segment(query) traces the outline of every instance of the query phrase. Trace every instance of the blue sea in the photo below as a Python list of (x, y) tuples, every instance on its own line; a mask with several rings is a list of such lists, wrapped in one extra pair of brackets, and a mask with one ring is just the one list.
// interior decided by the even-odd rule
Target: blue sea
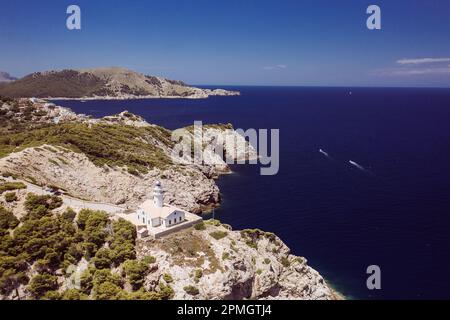
[[(450, 299), (450, 89), (263, 87), (232, 87), (242, 92), (240, 97), (213, 97), (203, 100), (161, 99), (125, 101), (56, 101), (78, 112), (99, 117), (118, 113), (124, 110), (143, 116), (147, 121), (172, 129), (193, 124), (193, 120), (201, 120), (205, 123), (231, 123), (237, 128), (253, 128), (280, 129), (280, 172), (274, 176), (260, 176), (258, 165), (233, 166), (234, 174), (223, 176), (218, 181), (224, 202), (214, 216), (235, 229), (258, 228), (276, 233), (291, 249), (294, 254), (303, 256), (338, 290), (348, 297), (356, 299)], [(377, 264), (381, 269), (381, 290), (369, 291), (366, 286), (366, 267)], [(350, 164), (349, 160), (355, 161), (366, 170), (361, 170)], [(326, 151), (330, 157), (320, 153), (319, 149)]]

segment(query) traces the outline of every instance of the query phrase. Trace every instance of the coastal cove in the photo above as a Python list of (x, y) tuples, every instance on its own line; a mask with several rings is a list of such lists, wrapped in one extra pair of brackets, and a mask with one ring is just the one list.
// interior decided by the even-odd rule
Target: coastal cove
[[(351, 298), (450, 298), (448, 291), (450, 281), (444, 276), (450, 260), (447, 256), (450, 240), (448, 232), (450, 225), (449, 208), (450, 153), (448, 147), (450, 132), (447, 122), (450, 115), (450, 89), (423, 89), (256, 87), (235, 87), (226, 89), (241, 91), (241, 96), (213, 97), (202, 100), (168, 99), (85, 101), (57, 100), (56, 104), (72, 108), (75, 112), (101, 117), (119, 113), (126, 110), (143, 117), (149, 122), (171, 129), (192, 125), (196, 119), (208, 123), (232, 123), (235, 128), (280, 129), (280, 173), (274, 177), (259, 176), (259, 168), (253, 165), (233, 166), (233, 174), (222, 176), (217, 182), (223, 197), (223, 204), (215, 213), (215, 217), (237, 229), (258, 228), (275, 233), (289, 246), (294, 254), (306, 257), (312, 267), (319, 271), (338, 291)], [(378, 264), (382, 272), (382, 291), (369, 291), (365, 286), (367, 265)], [(359, 164), (363, 170), (349, 164), (349, 160)], [(318, 150), (327, 151), (328, 158)], [(432, 262), (439, 256), (439, 264)]]

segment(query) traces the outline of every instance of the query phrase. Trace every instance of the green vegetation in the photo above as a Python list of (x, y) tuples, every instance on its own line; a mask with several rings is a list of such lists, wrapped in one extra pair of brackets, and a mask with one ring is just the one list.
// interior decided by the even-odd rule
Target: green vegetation
[(20, 182), (4, 182), (0, 184), (0, 194), (2, 194), (7, 191), (9, 191), (21, 189), (26, 189), (26, 185)]
[(242, 230), (240, 233), (242, 238), (248, 247), (258, 250), (258, 241), (263, 238), (265, 238), (269, 240), (269, 242), (273, 243), (277, 243), (277, 238), (275, 234), (257, 229), (245, 229), (247, 230)]
[(164, 275), (163, 273), (163, 278), (166, 283), (168, 284), (173, 282), (173, 279), (171, 275), (167, 273), (165, 273)]
[(248, 240), (244, 242), (247, 244), (245, 245), (249, 246), (249, 247), (254, 249), (257, 250), (258, 248), (257, 242), (256, 242), (252, 240)]
[(194, 225), (194, 229), (197, 230), (201, 231), (206, 229), (205, 223), (203, 221)]
[(110, 240), (110, 247), (112, 251), (113, 259), (114, 264), (117, 266), (127, 260), (134, 260), (136, 257), (135, 246), (135, 242), (137, 235), (135, 226), (131, 223), (123, 219), (119, 219), (119, 220), (112, 223), (113, 234)]
[(211, 232), (210, 234), (214, 239), (219, 240), (227, 236), (228, 234), (228, 232), (218, 230), (218, 231)]
[(62, 214), (62, 218), (68, 222), (73, 222), (76, 216), (76, 212), (72, 209), (71, 208), (67, 208), (65, 212)]
[(107, 248), (101, 248), (96, 252), (95, 256), (92, 260), (92, 262), (98, 270), (99, 269), (105, 269), (110, 268), (113, 261), (113, 255), (111, 250)]
[(156, 258), (150, 255), (145, 257), (141, 260), (146, 264), (149, 265), (154, 263), (156, 262)]
[(222, 260), (228, 260), (230, 257), (230, 253), (228, 252), (223, 252), (222, 256)]
[(269, 258), (265, 258), (263, 262), (265, 263), (263, 264), (270, 264), (271, 260)]
[(141, 288), (144, 282), (144, 279), (148, 272), (149, 271), (148, 264), (142, 261), (131, 260), (127, 260), (123, 265), (123, 269), (126, 276), (129, 282), (132, 286), (134, 290), (139, 289)]
[(290, 267), (291, 263), (289, 259), (287, 258), (289, 257), (282, 257), (281, 262), (282, 265), (286, 268)]
[(3, 172), (1, 175), (2, 177), (7, 178), (17, 179), (17, 175), (13, 174), (9, 172)]
[(29, 193), (25, 201), (25, 208), (28, 213), (26, 217), (28, 219), (38, 219), (47, 216), (52, 215), (52, 210), (59, 208), (62, 204), (62, 199), (58, 197), (46, 195), (47, 196), (38, 196), (32, 193)]
[(81, 291), (80, 290), (72, 289), (68, 289), (62, 294), (61, 299), (64, 300), (88, 300), (89, 297)]
[[(149, 300), (173, 298), (173, 290), (170, 286), (161, 284), (158, 292), (148, 292), (142, 288), (145, 277), (149, 271), (149, 265), (157, 260), (150, 255), (141, 261), (135, 261), (135, 247), (136, 231), (132, 224), (124, 220), (110, 221), (106, 213), (98, 211), (82, 210), (75, 221), (76, 213), (70, 208), (58, 216), (52, 211), (63, 204), (60, 198), (52, 196), (40, 196), (29, 194), (25, 202), (26, 213), (20, 222), (11, 212), (0, 206), (0, 294), (8, 295), (16, 291), (21, 285), (25, 285), (33, 298), (53, 300), (59, 299), (70, 300), (96, 299), (103, 300), (126, 299), (142, 299)], [(64, 272), (71, 265), (77, 264), (84, 255), (90, 261), (89, 267), (81, 275), (80, 290), (70, 289), (58, 294), (59, 284), (56, 275)], [(111, 271), (113, 267), (121, 267), (125, 275), (122, 276)], [(39, 274), (29, 279), (27, 275), (32, 267)], [(124, 289), (125, 283), (124, 276), (134, 291), (130, 292)]]
[(258, 275), (261, 275), (263, 271), (261, 269), (257, 269), (256, 272)]
[(266, 238), (271, 242), (276, 242), (277, 238), (276, 235), (270, 232), (266, 232), (259, 229), (245, 229), (240, 232), (242, 237), (245, 238), (249, 238), (253, 240), (257, 240), (261, 238)]
[(194, 286), (190, 285), (188, 286), (186, 286), (183, 288), (185, 292), (193, 296), (198, 295), (199, 293), (199, 289)]
[(203, 276), (203, 272), (202, 269), (196, 269), (195, 272), (194, 276), (194, 280), (197, 284)]
[(13, 213), (0, 206), (0, 235), (6, 234), (9, 228), (10, 229), (14, 229), (19, 224), (19, 220), (13, 215)]
[(221, 226), (221, 222), (219, 220), (215, 219), (208, 219), (210, 220), (206, 220), (205, 223), (209, 225), (216, 226), (216, 227)]
[(11, 193), (6, 193), (5, 196), (5, 201), (9, 203), (12, 202), (17, 201), (17, 196), (15, 192), (9, 192)]
[(173, 298), (174, 294), (174, 292), (173, 288), (169, 285), (165, 285), (162, 283), (159, 284), (160, 289), (159, 294), (160, 300), (167, 300)]
[(34, 298), (42, 298), (43, 296), (51, 291), (54, 291), (58, 289), (57, 277), (53, 275), (46, 273), (45, 274), (41, 274), (37, 275), (31, 279), (28, 289), (30, 291)]
[[(168, 146), (173, 146), (170, 132), (164, 128), (155, 126), (147, 127), (136, 127), (120, 125), (102, 124), (91, 125), (80, 123), (65, 123), (61, 124), (55, 124), (14, 133), (4, 133), (0, 139), (0, 157), (5, 156), (14, 151), (21, 150), (28, 147), (38, 147), (46, 144), (64, 147), (74, 152), (83, 153), (96, 165), (101, 167), (105, 165), (119, 167), (126, 167), (131, 174), (145, 173), (151, 168), (165, 168), (172, 163), (169, 157), (159, 148), (155, 146), (153, 140), (157, 139)], [(53, 164), (59, 164), (54, 160), (50, 160)], [(59, 160), (66, 165), (68, 162)]]

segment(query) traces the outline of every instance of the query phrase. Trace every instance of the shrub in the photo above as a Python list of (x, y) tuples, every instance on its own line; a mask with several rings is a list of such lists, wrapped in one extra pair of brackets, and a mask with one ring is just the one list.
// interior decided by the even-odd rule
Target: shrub
[(89, 216), (92, 212), (91, 210), (86, 209), (82, 209), (79, 213), (78, 215), (77, 222), (78, 227), (82, 230), (84, 230), (86, 223), (87, 220)]
[(0, 185), (0, 194), (5, 193), (3, 192), (9, 191), (21, 189), (26, 189), (26, 185), (20, 182), (5, 182)]
[(115, 284), (110, 282), (104, 282), (95, 287), (95, 299), (98, 300), (118, 300), (122, 298), (122, 288), (121, 288)]
[(165, 273), (164, 275), (163, 273), (163, 278), (166, 283), (172, 283), (173, 281), (173, 279), (171, 275), (167, 273)]
[(13, 268), (8, 269), (4, 269), (0, 268), (2, 270), (0, 280), (0, 293), (5, 294), (3, 295), (8, 295), (16, 289), (22, 284), (24, 285), (28, 283), (29, 280), (27, 276), (24, 272), (20, 272)]
[(128, 167), (127, 170), (128, 173), (135, 176), (139, 176), (139, 171), (136, 169), (132, 167)]
[(185, 292), (193, 296), (198, 295), (199, 293), (199, 289), (194, 286), (190, 285), (188, 286), (186, 286), (183, 288)]
[(4, 172), (0, 175), (2, 175), (2, 177), (7, 178), (17, 179), (17, 175), (14, 174), (9, 172)]
[(146, 265), (152, 264), (156, 262), (156, 258), (153, 256), (149, 255), (149, 256), (144, 257), (142, 261), (146, 264), (148, 264)]
[(14, 229), (19, 224), (19, 220), (15, 217), (13, 213), (1, 206), (0, 207), (0, 233), (1, 235), (1, 230)]
[(136, 258), (136, 256), (135, 247), (133, 243), (126, 242), (121, 244), (117, 244), (117, 242), (115, 242), (110, 246), (112, 247), (112, 251), (113, 263), (117, 266), (121, 264), (123, 262), (127, 260), (132, 260)]
[(199, 231), (207, 229), (206, 228), (205, 224), (203, 221), (194, 225), (195, 230), (199, 230)]
[(123, 269), (129, 282), (132, 286), (134, 290), (141, 288), (144, 282), (146, 274), (147, 274), (148, 270), (148, 264), (134, 260), (127, 260), (123, 265)]
[(249, 245), (249, 247), (257, 250), (258, 248), (258, 247), (257, 243), (251, 240), (248, 240), (245, 242), (248, 247)]
[(199, 280), (203, 277), (203, 271), (200, 269), (196, 269), (195, 271), (194, 280), (196, 283), (200, 281)]
[(223, 252), (222, 256), (222, 260), (226, 260), (229, 259), (230, 255), (230, 253), (228, 252)]
[(112, 225), (113, 230), (113, 234), (112, 239), (110, 246), (113, 252), (114, 256), (114, 264), (118, 265), (127, 260), (134, 260), (136, 257), (135, 246), (136, 234), (136, 230), (135, 226), (131, 223), (123, 219), (119, 219), (118, 221), (114, 221)]
[(47, 195), (41, 196), (36, 195), (31, 193), (30, 192), (27, 196), (25, 203), (25, 208), (29, 214), (26, 217), (29, 219), (38, 219), (51, 214), (51, 211), (55, 209), (60, 207), (63, 203), (61, 198), (54, 196)]
[(289, 257), (283, 257), (282, 256), (281, 263), (284, 267), (288, 268), (291, 264), (288, 258)]
[(215, 231), (210, 233), (210, 234), (214, 239), (219, 240), (227, 236), (228, 234), (227, 232), (223, 231), (218, 230), (220, 231)]
[(173, 288), (169, 285), (165, 285), (162, 283), (159, 284), (160, 289), (159, 293), (162, 300), (167, 300), (173, 298), (174, 294), (174, 292)]
[(33, 296), (33, 297), (38, 298), (42, 298), (47, 292), (57, 290), (58, 286), (57, 279), (57, 277), (46, 273), (44, 274), (39, 274), (32, 278), (28, 287), (28, 289)]
[(61, 298), (61, 296), (59, 292), (57, 291), (47, 291), (42, 298), (44, 300), (60, 300)]
[(65, 221), (69, 222), (73, 222), (76, 216), (76, 212), (71, 208), (67, 208), (65, 212), (62, 215), (62, 217)]
[(64, 291), (61, 297), (62, 300), (88, 300), (89, 297), (81, 291), (76, 289), (69, 289), (65, 291)]
[(220, 226), (221, 224), (221, 222), (219, 220), (215, 219), (210, 219), (205, 222), (208, 224), (214, 226)]
[(93, 270), (91, 269), (87, 269), (83, 271), (80, 277), (80, 283), (81, 291), (86, 294), (89, 294), (91, 291), (93, 287)]
[(96, 252), (95, 256), (92, 260), (92, 262), (98, 270), (99, 269), (103, 269), (110, 268), (110, 267), (112, 263), (112, 253), (110, 249), (105, 248), (101, 248)]
[(265, 258), (263, 262), (265, 263), (263, 264), (270, 264), (271, 260), (269, 258)]
[(5, 196), (5, 201), (9, 203), (12, 202), (17, 201), (17, 196), (15, 192), (9, 192), (11, 193), (6, 193)]
[(135, 292), (130, 292), (125, 294), (122, 299), (131, 300), (135, 301), (136, 300), (143, 300), (147, 301), (152, 300), (161, 300), (161, 295), (156, 292), (150, 292), (143, 290), (145, 289), (141, 289)]
[(95, 270), (93, 280), (94, 288), (102, 283), (107, 282), (113, 283), (114, 284), (120, 287), (122, 287), (123, 283), (123, 280), (118, 274), (112, 273), (110, 269), (106, 269), (98, 270), (92, 269)]

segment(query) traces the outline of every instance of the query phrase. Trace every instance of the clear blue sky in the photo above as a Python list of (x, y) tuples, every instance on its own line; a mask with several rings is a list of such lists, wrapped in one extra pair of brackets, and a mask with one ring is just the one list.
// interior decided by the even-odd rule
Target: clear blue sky
[[(145, 73), (183, 80), (193, 84), (303, 85), (339, 86), (450, 86), (450, 1), (446, 0), (351, 0), (291, 0), (157, 0), (94, 0), (48, 0), (42, 1), (0, 0), (0, 69), (20, 77), (32, 72), (53, 69), (107, 66), (121, 66)], [(80, 5), (82, 12), (82, 31), (70, 31), (66, 29), (66, 7), (71, 4)], [(369, 31), (366, 27), (366, 8), (371, 4), (378, 4), (382, 10), (382, 31)]]

